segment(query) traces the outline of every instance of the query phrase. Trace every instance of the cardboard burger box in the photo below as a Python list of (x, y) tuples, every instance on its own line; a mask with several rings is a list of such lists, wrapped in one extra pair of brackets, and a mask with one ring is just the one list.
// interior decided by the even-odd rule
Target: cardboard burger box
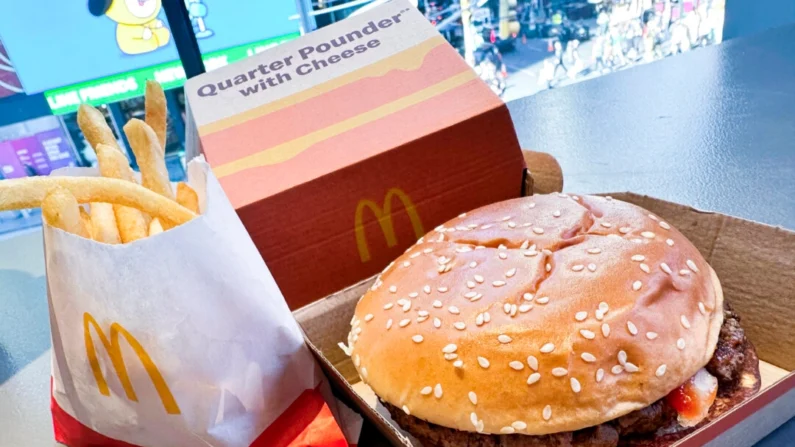
[[(750, 446), (795, 415), (795, 324), (795, 289), (795, 232), (721, 214), (702, 211), (686, 206), (632, 193), (626, 192), (610, 194), (616, 199), (636, 204), (663, 218), (681, 231), (701, 252), (720, 278), (725, 298), (730, 302), (740, 316), (748, 338), (755, 346), (759, 356), (762, 381), (760, 392), (717, 419), (674, 444), (678, 446)], [(361, 382), (350, 358), (336, 345), (347, 340), (351, 319), (358, 300), (371, 286), (375, 278), (370, 278), (293, 312), (303, 329), (308, 343), (333, 383), (339, 396), (362, 413), (395, 446), (420, 446), (397, 426), (369, 388)], [(530, 195), (533, 191), (527, 187), (523, 193)]]
[(187, 154), (203, 152), (292, 308), (298, 308), (378, 272), (426, 231), (464, 211), (518, 195), (525, 167), (507, 108), (425, 18), (405, 0), (396, 0), (233, 64), (189, 80), (185, 87), (189, 112)]

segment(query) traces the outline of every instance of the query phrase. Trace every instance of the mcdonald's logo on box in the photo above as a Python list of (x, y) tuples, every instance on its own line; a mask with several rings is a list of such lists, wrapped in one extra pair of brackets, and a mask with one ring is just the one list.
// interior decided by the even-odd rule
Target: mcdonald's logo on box
[(406, 0), (396, 0), (241, 61), (189, 80), (185, 86), (190, 112), (188, 153), (204, 153), (292, 308), (300, 307), (378, 272), (429, 229), (469, 209), (517, 196), (521, 192), (524, 163), (508, 110), (427, 20)]

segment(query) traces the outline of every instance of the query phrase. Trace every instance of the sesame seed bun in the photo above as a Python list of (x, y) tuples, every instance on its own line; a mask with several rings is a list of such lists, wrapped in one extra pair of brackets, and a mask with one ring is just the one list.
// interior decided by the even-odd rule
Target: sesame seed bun
[(357, 306), (349, 339), (351, 357), (361, 377), (382, 400), (416, 417), (440, 426), (481, 433), (539, 435), (576, 430), (602, 423), (647, 406), (668, 394), (707, 364), (714, 352), (723, 318), (723, 295), (716, 275), (695, 247), (678, 230), (639, 207), (609, 198), (555, 194), (515, 199), (487, 206), (453, 219), (425, 236), (386, 269)]

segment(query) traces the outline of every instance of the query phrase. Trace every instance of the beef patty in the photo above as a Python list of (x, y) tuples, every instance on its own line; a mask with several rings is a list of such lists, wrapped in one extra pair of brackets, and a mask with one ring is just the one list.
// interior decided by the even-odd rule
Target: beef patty
[(678, 425), (676, 412), (663, 398), (644, 408), (596, 426), (576, 431), (537, 436), (516, 434), (504, 435), (481, 434), (453, 429), (436, 425), (406, 414), (400, 409), (385, 402), (381, 402), (389, 411), (394, 421), (420, 441), (424, 447), (559, 447), (578, 446), (607, 447), (629, 446), (636, 447), (661, 447), (669, 445), (717, 417), (757, 392), (760, 386), (758, 358), (752, 343), (748, 341), (740, 324), (740, 319), (724, 300), (724, 320), (714, 354), (705, 369), (719, 380), (718, 396), (710, 409), (709, 416), (696, 427), (686, 428)]

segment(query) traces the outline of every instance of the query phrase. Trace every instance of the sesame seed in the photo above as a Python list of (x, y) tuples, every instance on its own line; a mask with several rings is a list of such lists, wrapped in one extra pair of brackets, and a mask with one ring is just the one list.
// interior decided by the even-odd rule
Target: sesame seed
[(543, 353), (551, 353), (555, 348), (554, 344), (550, 343), (546, 343), (540, 348), (540, 352)]
[(589, 314), (585, 311), (580, 311), (575, 314), (575, 320), (578, 321), (583, 321), (587, 318), (587, 314)]
[(607, 323), (603, 323), (601, 327), (601, 331), (604, 337), (606, 338), (609, 336), (610, 332), (610, 327)]
[(611, 368), (611, 372), (616, 375), (620, 374), (623, 372), (624, 368), (620, 365), (615, 365)]
[(422, 335), (418, 334), (412, 336), (412, 340), (416, 343), (421, 343), (424, 339)]
[(543, 410), (542, 412), (542, 416), (545, 421), (549, 421), (551, 419), (552, 413), (552, 409), (550, 405), (546, 405)]
[(527, 361), (528, 365), (532, 370), (537, 371), (539, 366), (538, 361), (536, 357), (532, 355), (528, 356)]
[(665, 263), (661, 263), (660, 265), (660, 269), (664, 272), (670, 275), (672, 272), (671, 268)]
[(656, 339), (658, 336), (659, 335), (655, 332), (647, 332), (646, 335), (647, 339), (652, 340)]
[(534, 227), (532, 231), (536, 234), (543, 234), (544, 232), (544, 230), (542, 228), (538, 227)]
[(644, 243), (643, 242), (643, 240), (638, 238), (635, 238), (631, 239), (631, 242), (638, 244)]
[(604, 313), (602, 310), (598, 309), (595, 312), (595, 318), (599, 321), (601, 321), (604, 317)]
[(599, 248), (591, 248), (587, 250), (587, 253), (592, 254), (600, 254), (602, 250)]
[(478, 424), (478, 418), (476, 413), (474, 412), (473, 411), (470, 415), (470, 420), (476, 427)]
[(439, 242), (443, 242), (444, 240), (444, 234), (442, 233), (440, 234), (439, 235), (439, 236), (437, 240)]
[(429, 315), (429, 312), (424, 310), (421, 310), (417, 312), (420, 317), (425, 317)]
[(470, 261), (469, 267), (472, 268), (474, 268), (478, 266), (477, 262), (473, 261), (471, 263)]
[(691, 273), (691, 271), (686, 269), (683, 269), (679, 271), (679, 274), (682, 276), (689, 276)]
[(630, 232), (631, 230), (631, 228), (627, 227), (622, 227), (618, 229), (621, 234), (626, 234)]
[(392, 308), (393, 307), (393, 303), (390, 302), (390, 303), (385, 304), (383, 308), (384, 310), (388, 310)]
[(500, 252), (498, 255), (499, 258), (503, 260), (507, 259), (508, 256), (507, 253), (503, 252)]
[(667, 239), (666, 242), (667, 245), (672, 247), (673, 245), (674, 247), (674, 241), (671, 239)]
[(458, 216), (459, 218), (463, 218), (466, 217), (467, 214), (465, 213), (467, 212), (463, 213)]
[(431, 287), (429, 285), (425, 285), (423, 288), (423, 292), (427, 294), (430, 294), (431, 292)]
[(474, 277), (475, 281), (479, 283), (483, 283), (485, 281), (483, 277), (480, 275), (475, 275)]
[(521, 313), (525, 313), (532, 309), (533, 306), (534, 305), (525, 303), (526, 304), (523, 304), (518, 307), (518, 311)]
[(492, 285), (495, 287), (501, 287), (507, 284), (505, 283), (507, 282), (500, 280), (496, 281), (493, 281)]
[(539, 381), (541, 377), (540, 373), (535, 372), (535, 373), (530, 374), (530, 375), (527, 380), (527, 384), (530, 385), (531, 385)]
[(483, 313), (484, 317), (484, 322), (486, 323), (490, 322), (490, 314), (489, 312), (485, 312)]
[(511, 308), (511, 304), (509, 303), (504, 303), (503, 305), (503, 309), (506, 314), (510, 314)]
[(476, 318), (476, 324), (477, 326), (481, 326), (483, 323), (483, 314), (481, 313), (479, 313)]
[(605, 228), (611, 228), (612, 226), (612, 224), (607, 222), (601, 222), (601, 226), (603, 226)]
[(389, 319), (386, 324), (386, 329), (388, 330), (392, 327), (393, 321), (392, 319)]
[(400, 328), (407, 326), (412, 321), (409, 319), (404, 319), (399, 322), (399, 327), (402, 327)]
[(428, 254), (432, 252), (434, 250), (431, 248), (427, 248), (423, 250), (423, 253)]
[(636, 254), (631, 257), (631, 260), (637, 262), (641, 262), (645, 260), (645, 256), (644, 255)]
[(454, 353), (447, 353), (443, 354), (444, 359), (448, 361), (454, 360), (458, 358), (458, 354)]
[(519, 361), (513, 361), (509, 362), (509, 367), (511, 367), (513, 369), (518, 371), (523, 369), (524, 367), (523, 363)]
[(609, 307), (607, 303), (605, 302), (600, 302), (597, 308), (605, 313), (609, 310)]
[(486, 358), (479, 356), (478, 355), (477, 360), (479, 365), (484, 369), (489, 368), (490, 364), (489, 362)]
[(698, 267), (696, 265), (692, 260), (688, 259), (686, 262), (686, 264), (693, 272), (698, 273), (699, 271)]
[(469, 392), (468, 393), (468, 397), (470, 401), (473, 405), (477, 405), (477, 396), (475, 392), (471, 391)]
[(426, 396), (431, 394), (433, 390), (432, 387), (428, 386), (427, 386), (423, 388), (422, 388), (420, 392), (421, 395)]
[(572, 266), (571, 269), (576, 272), (582, 271), (584, 268), (585, 267), (581, 264), (579, 264)]
[(691, 325), (689, 321), (685, 315), (681, 315), (680, 320), (681, 323), (684, 328), (689, 329), (691, 328)]
[(513, 268), (509, 270), (505, 273), (505, 275), (507, 278), (513, 277), (516, 274), (517, 270), (516, 268)]
[(505, 344), (510, 343), (512, 340), (513, 339), (509, 336), (504, 334), (501, 334), (497, 337), (499, 342)]
[(388, 290), (389, 290), (390, 293), (396, 293), (397, 291), (397, 287), (395, 285), (391, 285), (393, 286), (390, 286)]
[(707, 312), (703, 303), (704, 302), (698, 302), (698, 306), (699, 310), (702, 315), (706, 315), (707, 313)]
[(557, 210), (553, 212), (553, 217), (559, 217), (561, 216), (561, 212), (558, 210)]
[(516, 227), (516, 223), (511, 221), (512, 222), (508, 222), (508, 224), (507, 224), (509, 228), (514, 228)]
[(644, 263), (640, 263), (639, 266), (639, 267), (642, 271), (646, 273), (650, 273), (650, 269), (648, 265)]
[(596, 264), (592, 263), (589, 263), (587, 267), (588, 270), (592, 272), (595, 272), (597, 268)]
[(484, 230), (491, 228), (494, 225), (490, 224), (484, 224), (483, 226), (482, 224), (480, 228)]
[(639, 368), (635, 365), (633, 363), (627, 362), (624, 366), (625, 371), (629, 372), (630, 373), (638, 372), (639, 370)]
[(406, 301), (402, 307), (402, 310), (405, 312), (409, 311), (411, 307), (412, 303), (411, 301)]
[(405, 405), (404, 406), (403, 404), (402, 409), (407, 415), (411, 415), (410, 414), (409, 408)]
[(467, 281), (466, 286), (470, 289), (474, 288), (476, 285), (473, 281)]
[(445, 293), (449, 290), (448, 287), (447, 287), (441, 286), (443, 287), (438, 287), (437, 290), (440, 293)]
[(463, 361), (461, 360), (456, 360), (453, 364), (454, 367), (457, 368), (462, 368), (463, 366)]
[(432, 304), (433, 307), (436, 308), (441, 308), (443, 305), (441, 301), (439, 300), (434, 300)]
[(402, 265), (405, 268), (409, 267), (411, 265), (410, 261), (404, 261)]
[(408, 257), (412, 258), (412, 259), (417, 257), (421, 255), (421, 252), (416, 252), (412, 254)]
[(642, 287), (642, 282), (640, 281), (635, 281), (632, 285), (632, 289), (635, 291), (639, 291)]
[(456, 315), (460, 313), (459, 309), (455, 306), (450, 306), (449, 305), (448, 310), (451, 314), (455, 314)]
[(582, 360), (589, 363), (592, 363), (596, 361), (596, 357), (592, 354), (587, 352), (583, 352), (581, 355)]
[(474, 302), (480, 299), (483, 295), (479, 293), (478, 292), (475, 296), (470, 299), (471, 302)]
[(462, 331), (466, 329), (466, 324), (463, 322), (456, 322), (452, 325), (458, 330), (462, 330)]
[(659, 366), (656, 371), (655, 374), (657, 377), (661, 377), (665, 374), (667, 366), (664, 364), (663, 364)]
[(596, 371), (595, 378), (596, 382), (599, 383), (601, 382), (604, 376), (604, 369), (600, 368)]
[(522, 254), (524, 254), (524, 256), (531, 257), (535, 256), (539, 253), (538, 252), (533, 250), (528, 250), (530, 251), (526, 251)]
[(510, 312), (510, 316), (513, 317), (515, 316), (517, 312), (517, 308), (516, 304), (512, 304), (511, 307)]
[(524, 300), (529, 301), (533, 301), (534, 295), (531, 293), (524, 293), (522, 297), (523, 297)]
[(506, 216), (501, 219), (503, 221), (507, 221), (511, 219), (511, 216)]
[(421, 323), (427, 320), (430, 317), (427, 315), (423, 315), (425, 316), (420, 316), (417, 318), (417, 322), (420, 323)]
[(501, 428), (500, 433), (505, 434), (511, 434), (515, 433), (515, 429), (513, 427), (507, 426)]
[(631, 321), (627, 321), (627, 327), (630, 334), (634, 336), (637, 335), (638, 331), (636, 326)]
[(523, 250), (528, 248), (529, 244), (529, 240), (525, 240), (520, 246), (519, 248)]
[(559, 367), (557, 367), (552, 369), (551, 374), (556, 377), (562, 377), (568, 374), (568, 370), (565, 368)]
[(434, 396), (438, 399), (442, 397), (443, 392), (441, 384), (439, 384), (437, 383), (434, 388)]
[(517, 430), (524, 430), (527, 426), (527, 424), (525, 422), (521, 421), (516, 421), (512, 423), (511, 426)]
[(474, 298), (478, 293), (473, 291), (469, 292), (468, 291), (465, 295), (464, 293), (464, 297), (468, 299)]
[(661, 221), (660, 223), (659, 221), (659, 226), (664, 229), (666, 230), (670, 230), (671, 228), (669, 224), (663, 221)]
[(648, 231), (645, 231), (641, 233), (641, 236), (648, 239), (653, 239), (655, 236), (656, 235), (652, 232)]
[(371, 321), (374, 317), (374, 315), (372, 314), (366, 314), (364, 318), (365, 322), (367, 322)]
[(537, 298), (535, 301), (539, 304), (545, 304), (549, 302), (549, 297), (544, 296), (544, 297)]
[(570, 378), (570, 382), (572, 390), (575, 393), (579, 393), (581, 390), (581, 385), (579, 381), (575, 378)]
[(658, 221), (659, 219), (659, 218), (651, 214), (648, 214), (648, 217), (655, 221)]
[(358, 327), (354, 328), (354, 334), (358, 335), (359, 334), (362, 332), (362, 328), (361, 327)]
[(590, 340), (595, 338), (595, 336), (594, 332), (584, 329), (582, 329), (578, 332), (585, 338)]
[(686, 343), (684, 339), (683, 338), (679, 338), (677, 341), (677, 348), (680, 350), (684, 350)]
[(625, 351), (621, 350), (617, 355), (618, 361), (621, 365), (624, 365), (627, 361), (627, 354)]
[(545, 268), (546, 272), (550, 272), (552, 268), (551, 264), (550, 263), (546, 263)]

